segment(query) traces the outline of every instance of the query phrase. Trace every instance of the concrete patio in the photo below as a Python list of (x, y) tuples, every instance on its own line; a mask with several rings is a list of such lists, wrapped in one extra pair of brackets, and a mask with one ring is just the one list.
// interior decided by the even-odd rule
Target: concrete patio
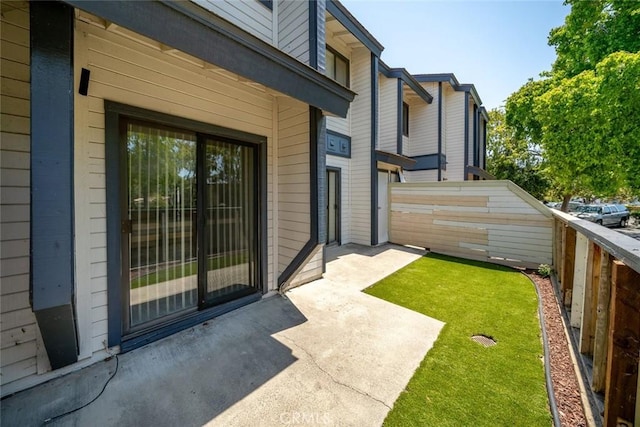
[(98, 394), (118, 363), (118, 371), (98, 400), (77, 412), (53, 421), (49, 425), (135, 426), (139, 425), (180, 426), (218, 425), (223, 426), (330, 425), (353, 426), (379, 426), (441, 331), (442, 322), (364, 294), (361, 290), (421, 256), (423, 252), (393, 245), (374, 248), (346, 245), (328, 250), (329, 261), (325, 278), (289, 291), (283, 296), (271, 297), (162, 340), (7, 398), (1, 402), (1, 420), (4, 425), (41, 425), (47, 419), (82, 405)]

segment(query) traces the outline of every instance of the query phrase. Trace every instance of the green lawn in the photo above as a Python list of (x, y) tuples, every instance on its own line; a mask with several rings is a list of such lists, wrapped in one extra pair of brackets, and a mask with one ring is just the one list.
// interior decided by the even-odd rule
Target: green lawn
[[(527, 277), (509, 268), (434, 254), (429, 254), (365, 290), (369, 294), (446, 322), (437, 340), (394, 405), (384, 424), (390, 426), (551, 426), (552, 421), (548, 407), (542, 356), (541, 334), (537, 314), (537, 299), (534, 287)], [(469, 339), (473, 334), (483, 334), (493, 337), (498, 345), (487, 348)]]
[[(164, 269), (160, 269), (156, 271), (131, 280), (130, 288), (134, 289), (184, 277), (186, 277), (197, 274), (197, 261), (172, 266)], [(246, 252), (235, 254), (229, 254), (221, 256), (209, 258), (208, 263), (208, 271), (216, 270), (220, 268), (233, 266), (239, 264), (247, 262), (247, 256)]]

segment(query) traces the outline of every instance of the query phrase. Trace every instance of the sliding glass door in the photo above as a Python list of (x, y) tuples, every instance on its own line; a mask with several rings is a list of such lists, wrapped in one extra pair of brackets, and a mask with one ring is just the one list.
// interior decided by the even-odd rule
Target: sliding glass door
[(204, 150), (204, 167), (205, 233), (206, 263), (204, 267), (206, 274), (205, 278), (206, 302), (212, 304), (225, 301), (256, 291), (257, 267), (255, 249), (257, 245), (257, 211), (255, 202), (257, 197), (256, 151), (254, 147), (213, 139), (206, 139)]
[(123, 260), (128, 270), (124, 285), (126, 305), (125, 333), (142, 330), (198, 310), (256, 292), (258, 288), (258, 184), (257, 179), (258, 149), (252, 145), (141, 121), (127, 120), (124, 124), (126, 135), (126, 186), (123, 190), (127, 197), (123, 209), (123, 241), (127, 242)]

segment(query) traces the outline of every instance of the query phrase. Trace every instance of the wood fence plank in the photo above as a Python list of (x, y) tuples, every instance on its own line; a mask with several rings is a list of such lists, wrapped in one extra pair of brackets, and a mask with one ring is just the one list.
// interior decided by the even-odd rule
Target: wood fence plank
[(602, 249), (597, 245), (592, 242), (592, 248), (590, 252), (589, 271), (588, 277), (590, 289), (590, 299), (588, 313), (586, 307), (583, 317), (583, 328), (581, 331), (581, 336), (580, 351), (585, 354), (593, 355), (594, 349), (598, 299), (600, 282)]
[(621, 422), (632, 426), (635, 414), (636, 398), (638, 376), (638, 361), (640, 354), (640, 291), (640, 274), (616, 259), (613, 263), (612, 276), (610, 325), (606, 377), (607, 384), (605, 394), (605, 427), (619, 426)]
[(603, 391), (605, 387), (605, 383), (607, 351), (609, 315), (609, 310), (611, 283), (611, 257), (606, 251), (602, 250), (601, 253), (599, 290), (598, 292), (596, 322), (594, 342), (592, 385), (592, 389), (597, 392)]
[[(595, 312), (595, 306), (597, 299), (597, 294), (593, 294), (594, 281), (598, 279), (594, 276), (594, 270), (597, 258), (599, 265), (599, 252), (596, 254), (597, 245), (589, 241), (588, 246), (584, 294), (580, 330), (580, 336), (579, 351), (582, 353), (591, 354), (591, 350), (594, 333), (593, 312)], [(599, 278), (599, 272), (597, 277)]]
[(561, 283), (562, 289), (563, 304), (568, 307), (571, 305), (572, 297), (572, 292), (575, 263), (576, 239), (576, 232), (573, 228), (567, 227), (565, 231), (566, 235), (565, 240), (563, 262), (563, 275)]

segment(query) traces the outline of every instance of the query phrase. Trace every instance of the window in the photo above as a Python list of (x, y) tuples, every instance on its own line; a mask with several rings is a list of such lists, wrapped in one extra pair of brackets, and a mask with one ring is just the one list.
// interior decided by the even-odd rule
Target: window
[(326, 75), (346, 87), (349, 87), (349, 60), (343, 56), (328, 46), (327, 45), (326, 56)]
[(402, 110), (402, 132), (404, 136), (409, 136), (409, 105), (405, 103), (403, 103)]
[(268, 8), (268, 9), (273, 10), (273, 0), (258, 0), (261, 4)]

